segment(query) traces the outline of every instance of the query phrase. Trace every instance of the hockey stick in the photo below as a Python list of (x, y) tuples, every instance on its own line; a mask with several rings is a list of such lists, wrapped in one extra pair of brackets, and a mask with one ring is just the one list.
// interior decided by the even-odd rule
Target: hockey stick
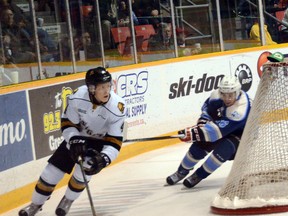
[(169, 139), (180, 138), (185, 136), (184, 134), (180, 134), (180, 135), (163, 136), (157, 137), (148, 137), (144, 138), (128, 139), (124, 140), (123, 142), (134, 142), (149, 141), (162, 140)]
[(153, 137), (141, 138), (131, 139), (127, 139), (128, 127), (128, 123), (126, 122), (124, 122), (123, 129), (123, 142), (136, 142), (147, 141), (151, 141), (167, 139), (171, 139), (184, 137), (185, 135), (183, 134), (168, 136)]
[(96, 216), (96, 214), (92, 198), (88, 183), (85, 173), (83, 165), (83, 159), (80, 155), (78, 158), (78, 160), (80, 167), (83, 177), (84, 182), (86, 189), (90, 204), (92, 212), (92, 215), (95, 216)]

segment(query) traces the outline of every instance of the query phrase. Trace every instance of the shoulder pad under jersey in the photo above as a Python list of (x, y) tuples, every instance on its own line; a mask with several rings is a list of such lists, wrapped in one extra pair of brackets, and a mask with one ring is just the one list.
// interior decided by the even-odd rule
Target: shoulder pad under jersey
[(83, 85), (76, 89), (70, 97), (71, 98), (86, 98), (88, 95), (88, 90), (86, 85)]
[(216, 100), (221, 99), (220, 96), (218, 89), (216, 90), (214, 90), (211, 94), (209, 98), (210, 102), (212, 100)]
[(246, 118), (248, 117), (248, 113), (250, 109), (250, 101), (248, 95), (243, 91), (241, 91), (241, 94), (239, 99), (231, 106), (226, 108), (226, 117), (231, 120), (236, 121), (241, 121)]
[(124, 99), (120, 97), (120, 96), (116, 94), (115, 94), (112, 90), (110, 94), (110, 98), (109, 100), (105, 105), (105, 107), (111, 111), (113, 113), (118, 116), (121, 116), (125, 114), (125, 103)]

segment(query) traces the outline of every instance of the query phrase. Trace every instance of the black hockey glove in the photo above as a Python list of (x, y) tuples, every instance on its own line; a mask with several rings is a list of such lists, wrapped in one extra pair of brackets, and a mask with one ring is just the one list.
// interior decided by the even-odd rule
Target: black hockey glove
[(83, 157), (85, 156), (86, 148), (87, 139), (85, 137), (81, 136), (73, 136), (69, 141), (70, 148), (71, 158), (74, 160), (72, 161), (78, 162), (78, 158), (79, 156)]
[(87, 163), (90, 167), (89, 168), (85, 167), (84, 168), (85, 174), (89, 175), (93, 175), (99, 173), (104, 167), (108, 166), (111, 162), (109, 158), (106, 154), (97, 152), (96, 150), (92, 149), (88, 149), (87, 152), (87, 156), (91, 158), (87, 161)]
[(203, 137), (202, 134), (202, 132), (199, 126), (195, 126), (191, 128), (191, 133), (193, 142), (195, 141), (199, 142), (204, 141), (203, 138), (202, 139), (200, 138)]

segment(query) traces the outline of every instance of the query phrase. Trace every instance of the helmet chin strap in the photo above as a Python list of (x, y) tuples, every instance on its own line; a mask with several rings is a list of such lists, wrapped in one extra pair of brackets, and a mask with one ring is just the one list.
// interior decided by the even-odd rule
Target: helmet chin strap
[(94, 93), (93, 95), (90, 91), (89, 93), (89, 97), (91, 102), (96, 105), (101, 105), (105, 104), (109, 101), (110, 97), (110, 94), (109, 96), (109, 100), (108, 98), (107, 102), (101, 102), (96, 99), (94, 95)]
[(89, 93), (89, 97), (91, 102), (96, 105), (100, 105), (104, 103), (102, 102), (100, 102), (95, 98), (94, 93), (93, 95), (90, 91)]

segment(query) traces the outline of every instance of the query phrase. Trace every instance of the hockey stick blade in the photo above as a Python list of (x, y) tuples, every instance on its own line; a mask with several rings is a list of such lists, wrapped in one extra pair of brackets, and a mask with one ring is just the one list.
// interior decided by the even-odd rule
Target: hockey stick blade
[(163, 140), (168, 139), (181, 138), (185, 136), (184, 134), (181, 134), (179, 135), (166, 136), (154, 137), (141, 138), (131, 139), (127, 139), (122, 142), (135, 142), (150, 141)]

